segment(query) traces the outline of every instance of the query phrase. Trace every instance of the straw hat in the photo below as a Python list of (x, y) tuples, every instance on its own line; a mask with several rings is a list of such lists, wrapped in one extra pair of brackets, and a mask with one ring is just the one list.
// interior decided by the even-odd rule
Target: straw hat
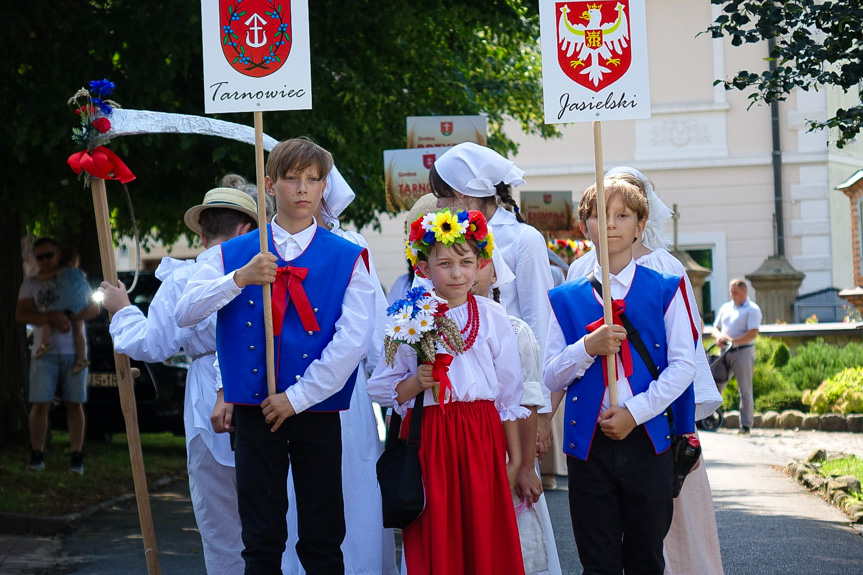
[(201, 205), (194, 206), (187, 210), (184, 217), (184, 221), (188, 228), (200, 235), (202, 230), (199, 221), (201, 212), (209, 208), (220, 208), (236, 210), (250, 216), (256, 222), (258, 221), (257, 204), (251, 196), (240, 190), (232, 188), (218, 187), (207, 192)]
[(416, 200), (416, 201), (409, 211), (405, 223), (405, 238), (406, 240), (410, 230), (411, 224), (417, 219), (427, 213), (437, 211), (437, 202), (438, 198), (431, 193), (427, 193)]

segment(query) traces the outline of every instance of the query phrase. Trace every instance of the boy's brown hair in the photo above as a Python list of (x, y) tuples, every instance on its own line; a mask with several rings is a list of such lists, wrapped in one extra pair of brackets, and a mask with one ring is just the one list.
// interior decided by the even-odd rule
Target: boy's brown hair
[[(649, 207), (646, 190), (640, 180), (630, 174), (618, 174), (604, 179), (605, 194), (607, 200), (614, 196), (619, 195), (624, 205), (635, 213), (639, 221), (647, 220), (649, 213)], [(583, 193), (579, 202), (578, 211), (579, 220), (583, 222), (587, 221), (596, 208), (596, 186), (594, 183)]]
[(317, 169), (319, 178), (326, 179), (333, 165), (332, 154), (306, 137), (288, 139), (277, 144), (269, 154), (266, 165), (266, 175), (274, 182), (283, 177), (290, 171), (300, 172), (311, 166)]

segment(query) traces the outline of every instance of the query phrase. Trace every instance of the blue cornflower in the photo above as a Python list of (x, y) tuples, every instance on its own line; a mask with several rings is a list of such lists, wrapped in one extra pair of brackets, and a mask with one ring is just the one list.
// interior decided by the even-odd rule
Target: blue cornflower
[(421, 287), (417, 287), (410, 290), (407, 295), (407, 300), (412, 304), (420, 300), (423, 296), (425, 292), (425, 288)]
[(432, 231), (427, 231), (423, 236), (423, 242), (427, 244), (431, 244), (435, 241), (436, 237), (434, 232)]
[(91, 89), (96, 90), (99, 97), (105, 97), (111, 95), (115, 87), (114, 83), (106, 79), (98, 80), (90, 81), (89, 85)]
[(399, 311), (403, 307), (410, 304), (407, 299), (402, 299), (394, 302), (391, 306), (387, 308), (387, 315), (393, 315)]
[(112, 107), (99, 98), (90, 98), (93, 105), (97, 106), (104, 115), (110, 115), (114, 109)]
[(463, 210), (458, 212), (457, 217), (459, 222), (461, 223), (469, 220), (469, 215), (467, 211)]

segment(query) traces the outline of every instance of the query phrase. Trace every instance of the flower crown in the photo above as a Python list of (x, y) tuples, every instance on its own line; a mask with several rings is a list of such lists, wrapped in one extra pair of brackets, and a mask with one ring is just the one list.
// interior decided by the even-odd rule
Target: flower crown
[(408, 239), (406, 243), (406, 256), (410, 263), (415, 266), (420, 252), (428, 256), (433, 245), (438, 241), (447, 248), (457, 244), (463, 244), (469, 239), (475, 240), (480, 251), (480, 258), (490, 261), (494, 247), (493, 234), (489, 231), (485, 217), (480, 211), (476, 210), (452, 212), (448, 207), (434, 212), (430, 212), (417, 218), (411, 225)]

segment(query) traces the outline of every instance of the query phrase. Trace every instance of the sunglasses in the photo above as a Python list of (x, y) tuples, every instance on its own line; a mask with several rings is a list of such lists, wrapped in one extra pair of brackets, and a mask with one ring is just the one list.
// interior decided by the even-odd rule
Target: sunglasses
[(55, 256), (57, 252), (49, 252), (41, 254), (35, 255), (35, 259), (40, 261), (42, 260), (49, 259)]

